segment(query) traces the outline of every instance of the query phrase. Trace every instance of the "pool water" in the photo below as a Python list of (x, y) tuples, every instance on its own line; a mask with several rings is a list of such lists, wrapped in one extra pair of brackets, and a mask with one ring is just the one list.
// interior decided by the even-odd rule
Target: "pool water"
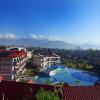
[(70, 85), (81, 85), (79, 86), (84, 85), (82, 86), (86, 85), (84, 86), (89, 85), (94, 85), (94, 83), (99, 79), (97, 77), (93, 76), (90, 75), (82, 72), (83, 71), (79, 71), (68, 69), (62, 69), (61, 71), (57, 73), (54, 77), (55, 78), (60, 82), (64, 82), (69, 84)]
[(35, 79), (36, 82), (40, 84), (51, 84), (56, 82), (58, 80), (53, 79), (55, 78), (49, 77), (37, 76), (39, 77)]
[(74, 78), (75, 78), (82, 81), (87, 82), (91, 82), (92, 83), (96, 82), (98, 78), (90, 75), (88, 73), (76, 72), (71, 74)]
[[(38, 77), (38, 78), (34, 80), (38, 83), (44, 84), (48, 83), (63, 82), (73, 86), (75, 85), (84, 86), (88, 86), (92, 85), (90, 86), (94, 85), (94, 84), (99, 78), (95, 76), (93, 76), (90, 74), (86, 72), (84, 72), (81, 70), (77, 70), (69, 68), (64, 68), (62, 67), (58, 68), (54, 68), (55, 71), (55, 69), (59, 71), (56, 71), (56, 74), (50, 77), (45, 77), (41, 76), (43, 77), (39, 76)], [(53, 69), (52, 70), (53, 72)]]

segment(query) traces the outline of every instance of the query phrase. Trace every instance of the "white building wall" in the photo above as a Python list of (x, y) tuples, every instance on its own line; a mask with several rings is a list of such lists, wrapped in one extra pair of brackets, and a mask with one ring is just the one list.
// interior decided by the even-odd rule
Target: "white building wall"
[[(28, 58), (27, 57), (26, 58), (20, 59), (20, 57), (15, 57), (15, 58), (4, 58), (0, 61), (0, 69), (2, 70), (0, 71), (0, 75), (2, 75), (5, 76), (5, 78), (9, 79), (7, 77), (9, 77), (10, 78), (10, 75), (13, 80), (15, 78), (15, 75), (17, 77), (19, 74), (23, 69), (24, 68)], [(14, 63), (14, 61), (17, 61)], [(18, 73), (18, 71), (20, 72)], [(20, 70), (20, 71), (19, 70)]]
[(59, 55), (58, 57), (51, 56), (49, 57), (37, 56), (33, 56), (33, 64), (38, 66), (43, 67), (50, 66), (55, 63), (56, 64), (60, 64), (61, 62)]

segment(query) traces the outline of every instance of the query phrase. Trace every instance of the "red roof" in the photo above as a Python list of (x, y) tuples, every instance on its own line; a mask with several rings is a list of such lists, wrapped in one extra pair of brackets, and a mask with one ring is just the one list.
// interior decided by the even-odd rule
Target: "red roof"
[(0, 58), (11, 58), (18, 57), (28, 54), (24, 51), (20, 51), (12, 50), (6, 51), (8, 50), (0, 50)]
[(64, 100), (100, 100), (100, 86), (99, 85), (97, 86), (72, 86), (74, 87), (68, 86), (64, 86), (62, 90), (63, 94)]
[(0, 76), (0, 81), (5, 80), (3, 76)]
[(32, 84), (33, 83), (32, 79), (27, 82), (28, 83)]

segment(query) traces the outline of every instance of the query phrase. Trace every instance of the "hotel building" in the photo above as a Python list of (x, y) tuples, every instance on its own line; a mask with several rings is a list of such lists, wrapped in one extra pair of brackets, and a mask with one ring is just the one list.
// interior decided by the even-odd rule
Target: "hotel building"
[(45, 54), (47, 55), (43, 54), (45, 55), (37, 54), (39, 55), (33, 55), (33, 64), (41, 67), (44, 68), (48, 66), (55, 65), (57, 65), (61, 63), (60, 57), (58, 55), (54, 54)]
[(4, 80), (13, 80), (17, 78), (23, 70), (26, 64), (28, 58), (27, 57), (27, 53), (25, 51), (11, 50), (1, 50), (0, 53), (0, 76), (2, 76), (6, 79)]

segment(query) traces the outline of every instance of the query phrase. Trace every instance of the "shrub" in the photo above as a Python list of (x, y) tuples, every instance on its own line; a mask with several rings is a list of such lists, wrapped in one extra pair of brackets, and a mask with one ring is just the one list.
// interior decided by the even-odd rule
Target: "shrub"
[(42, 87), (38, 92), (35, 97), (36, 99), (37, 100), (60, 100), (59, 95), (60, 90), (59, 92), (59, 90), (55, 90), (54, 92), (44, 90)]

